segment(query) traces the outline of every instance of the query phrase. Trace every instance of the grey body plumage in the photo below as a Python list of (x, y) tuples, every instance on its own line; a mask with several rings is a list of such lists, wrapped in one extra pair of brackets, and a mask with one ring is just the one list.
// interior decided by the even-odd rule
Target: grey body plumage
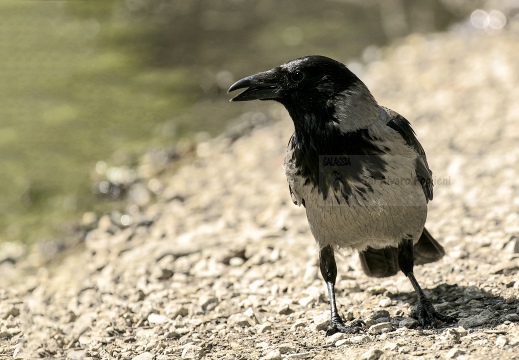
[[(301, 205), (304, 201), (311, 230), (320, 248), (328, 245), (353, 248), (362, 251), (369, 247), (380, 248), (398, 245), (404, 237), (410, 237), (417, 242), (423, 230), (427, 213), (427, 200), (420, 183), (416, 179), (415, 164), (419, 154), (407, 145), (399, 133), (387, 125), (391, 118), (387, 110), (382, 109), (375, 121), (366, 128), (375, 145), (385, 152), (379, 156), (386, 162), (384, 175), (385, 179), (375, 180), (367, 173), (362, 173), (358, 180), (352, 180), (349, 185), (356, 190), (346, 200), (342, 194), (333, 194), (334, 189), (326, 189), (333, 195), (322, 199), (322, 186), (334, 186), (322, 183), (317, 185), (305, 182), (304, 178), (299, 172), (299, 168), (294, 152), (295, 142), (290, 142), (285, 160), (285, 171), (295, 204)], [(333, 155), (348, 155), (359, 161), (371, 155), (341, 154), (329, 154)]]
[(361, 330), (361, 322), (346, 327), (337, 312), (334, 289), (337, 270), (333, 252), (338, 248), (353, 248), (359, 251), (362, 267), (368, 276), (381, 277), (394, 275), (400, 269), (408, 277), (419, 296), (418, 317), (422, 326), (435, 324), (436, 319), (451, 323), (455, 319), (436, 312), (414, 278), (413, 266), (439, 260), (445, 251), (424, 227), (427, 215), (427, 202), (433, 198), (432, 173), (428, 165), (424, 150), (407, 120), (397, 113), (378, 104), (364, 84), (340, 62), (321, 56), (310, 56), (294, 60), (270, 70), (239, 80), (228, 90), (244, 89), (232, 101), (274, 100), (285, 106), (293, 120), (295, 130), (289, 142), (285, 163), (285, 171), (294, 204), (305, 207), (310, 228), (320, 250), (320, 267), (330, 295), (331, 321), (327, 334), (338, 332), (356, 332)]

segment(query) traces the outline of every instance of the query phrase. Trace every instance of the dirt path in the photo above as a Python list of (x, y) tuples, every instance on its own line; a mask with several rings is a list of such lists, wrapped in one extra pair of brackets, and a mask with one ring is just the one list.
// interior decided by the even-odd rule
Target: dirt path
[(444, 34), (426, 38), (414, 36), (385, 51), (360, 74), (382, 104), (394, 109), (411, 121), (428, 155), (436, 180), (435, 199), (430, 205), (427, 227), (445, 246), (448, 254), (442, 261), (416, 269), (416, 276), (439, 310), (459, 318), (459, 324), (434, 330), (420, 330), (409, 315), (416, 298), (403, 275), (381, 280), (364, 277), (356, 255), (345, 251), (339, 261), (338, 304), (346, 319), (363, 318), (368, 326), (365, 334), (324, 336), (328, 312), (324, 283), (318, 274), (316, 249), (303, 210), (292, 205), (281, 165), (292, 126), (282, 107), (273, 105), (269, 114), (245, 114), (244, 119), (254, 126), (251, 132), (237, 139), (223, 137), (197, 145), (198, 159), (167, 178), (157, 178), (162, 189), (157, 200), (125, 227), (117, 225), (106, 215), (86, 238), (86, 251), (69, 256), (51, 270), (42, 268), (33, 276), (14, 275), (0, 279), (0, 358), (132, 359), (136, 360), (189, 358), (220, 359), (421, 359), (444, 358), (471, 359), (519, 359), (519, 93), (518, 38), (511, 35), (471, 36)]

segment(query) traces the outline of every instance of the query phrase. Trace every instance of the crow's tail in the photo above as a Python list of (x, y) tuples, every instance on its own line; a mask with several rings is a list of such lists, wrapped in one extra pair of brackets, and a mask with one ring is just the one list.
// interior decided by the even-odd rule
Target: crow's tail
[[(367, 249), (359, 253), (361, 263), (363, 270), (368, 276), (380, 278), (394, 275), (399, 271), (398, 260), (398, 247), (388, 247), (381, 249), (376, 249), (369, 247)], [(413, 250), (414, 254), (414, 265), (420, 265), (437, 261), (441, 259), (445, 254), (443, 247), (432, 237), (425, 227), (418, 241), (414, 246)]]

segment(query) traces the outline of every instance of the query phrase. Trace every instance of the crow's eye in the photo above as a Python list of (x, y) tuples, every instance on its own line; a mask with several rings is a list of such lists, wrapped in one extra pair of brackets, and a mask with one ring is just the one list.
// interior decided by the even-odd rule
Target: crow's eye
[(296, 72), (291, 73), (290, 77), (292, 81), (297, 82), (299, 82), (303, 80), (304, 78), (305, 77), (303, 73), (299, 71), (294, 71)]

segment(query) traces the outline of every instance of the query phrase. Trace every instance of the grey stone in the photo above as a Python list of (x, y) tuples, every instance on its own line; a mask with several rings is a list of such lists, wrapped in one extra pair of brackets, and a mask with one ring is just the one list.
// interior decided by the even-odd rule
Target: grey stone
[(380, 318), (390, 318), (390, 315), (388, 311), (386, 310), (378, 310), (380, 311), (376, 311), (371, 315), (371, 319), (376, 320)]
[(192, 344), (186, 344), (183, 348), (182, 353), (181, 355), (182, 359), (199, 359), (202, 357), (203, 353), (203, 349), (199, 346)]
[(20, 312), (19, 308), (15, 306), (9, 306), (7, 310), (5, 312), (3, 316), (3, 318), (4, 320), (8, 318), (10, 316), (15, 317), (19, 316)]
[(326, 338), (326, 343), (330, 344), (334, 344), (339, 340), (346, 338), (347, 336), (346, 334), (338, 332), (338, 333), (333, 334), (333, 335)]
[(460, 327), (455, 328), (452, 330), (454, 330), (458, 333), (460, 337), (466, 336), (468, 333), (468, 331), (464, 328), (460, 326)]
[(288, 304), (284, 304), (277, 310), (278, 314), (283, 315), (289, 315), (293, 313), (294, 313), (294, 309), (293, 311)]
[(262, 324), (260, 324), (256, 326), (258, 334), (263, 334), (267, 332), (272, 331), (272, 327), (270, 322), (266, 322)]
[(485, 309), (480, 313), (476, 315), (465, 318), (460, 319), (458, 322), (459, 325), (466, 329), (469, 328), (480, 326), (488, 322), (494, 317), (494, 313), (489, 310)]
[(234, 314), (229, 317), (227, 322), (229, 326), (245, 327), (249, 327), (250, 326), (249, 319), (247, 316), (242, 313), (237, 313), (239, 314)]
[(218, 298), (217, 298), (213, 296), (202, 296), (199, 301), (199, 303), (201, 307), (204, 312), (213, 310), (218, 304), (219, 302)]
[(398, 343), (392, 342), (388, 342), (384, 345), (383, 350), (395, 351), (393, 350), (395, 350), (399, 347)]
[(330, 316), (329, 312), (327, 312), (313, 318), (313, 322), (312, 327), (317, 331), (319, 331), (326, 330), (328, 326), (330, 323)]
[(456, 358), (459, 356), (465, 354), (465, 352), (464, 351), (459, 349), (460, 348), (452, 348), (447, 352), (446, 357), (448, 359)]
[(371, 349), (366, 352), (362, 354), (361, 358), (367, 360), (377, 360), (383, 355), (383, 351), (382, 351), (378, 349)]
[(187, 316), (188, 314), (189, 313), (187, 308), (182, 305), (174, 305), (172, 306), (167, 308), (165, 313), (173, 319), (177, 318), (178, 316), (183, 317)]
[(358, 344), (363, 343), (370, 340), (368, 335), (357, 335), (349, 338), (349, 342), (350, 342), (353, 344)]
[(339, 347), (345, 344), (347, 344), (352, 343), (347, 339), (343, 339), (345, 338), (337, 340), (334, 344), (335, 347)]
[(295, 346), (289, 343), (284, 343), (279, 345), (278, 344), (278, 348), (281, 354), (285, 354), (293, 352), (296, 350)]
[(287, 360), (294, 359), (309, 359), (313, 354), (310, 352), (304, 352), (302, 353), (291, 354), (286, 356), (285, 355), (285, 359), (289, 359)]
[(504, 319), (513, 322), (519, 322), (519, 314), (513, 313), (508, 314), (504, 315)]
[(313, 296), (312, 295), (305, 297), (301, 298), (298, 302), (301, 306), (306, 307), (307, 307), (317, 299)]
[(282, 359), (281, 354), (279, 349), (274, 349), (269, 352), (263, 357), (260, 359), (265, 360), (280, 360)]
[(393, 329), (393, 327), (390, 322), (383, 322), (385, 323), (380, 323), (373, 325), (368, 329), (368, 333), (370, 334), (374, 334), (374, 335), (392, 331)]
[(419, 324), (417, 320), (409, 317), (410, 318), (405, 318), (399, 323), (399, 327), (411, 328), (415, 328)]
[(295, 331), (296, 329), (301, 328), (307, 327), (307, 321), (304, 319), (298, 319), (293, 323), (291, 327), (291, 331)]
[(513, 253), (518, 254), (519, 252), (519, 239), (516, 239), (513, 247)]
[(259, 322), (252, 308), (248, 308), (243, 314), (245, 315), (247, 319), (250, 326), (254, 326), (258, 324), (259, 324)]
[(478, 287), (474, 286), (469, 286), (465, 288), (464, 292), (464, 296), (468, 299), (482, 299), (485, 297), (484, 294)]
[(132, 360), (154, 360), (155, 358), (155, 356), (150, 352), (144, 352), (132, 358)]
[(378, 286), (374, 286), (366, 289), (367, 292), (372, 295), (379, 295), (384, 294), (387, 290), (386, 288)]
[(82, 360), (86, 358), (87, 358), (87, 350), (72, 350), (68, 351), (66, 356), (67, 360)]

